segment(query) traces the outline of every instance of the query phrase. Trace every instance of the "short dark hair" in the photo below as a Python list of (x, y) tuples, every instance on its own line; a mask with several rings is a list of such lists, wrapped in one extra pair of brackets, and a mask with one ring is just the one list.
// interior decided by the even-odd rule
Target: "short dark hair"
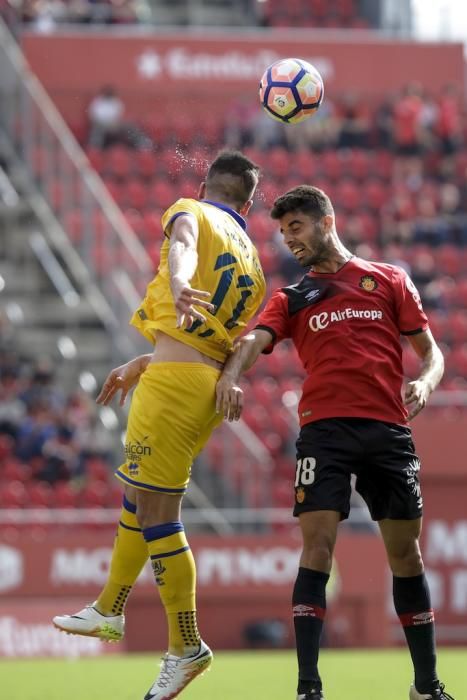
[(253, 195), (259, 179), (260, 167), (238, 151), (226, 150), (219, 153), (209, 168), (206, 179), (206, 186), (209, 192), (220, 195), (223, 200), (238, 206), (244, 205)]
[(315, 220), (319, 220), (324, 216), (334, 214), (333, 206), (329, 197), (321, 189), (308, 185), (300, 185), (288, 191), (276, 199), (270, 213), (271, 217), (276, 220), (282, 218), (285, 214), (296, 211), (299, 211), (310, 216)]

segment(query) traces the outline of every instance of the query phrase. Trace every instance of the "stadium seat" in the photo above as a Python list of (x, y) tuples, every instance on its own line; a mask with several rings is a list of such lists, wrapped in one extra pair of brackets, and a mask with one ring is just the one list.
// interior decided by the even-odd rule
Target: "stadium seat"
[(104, 165), (105, 161), (104, 157), (104, 153), (101, 149), (90, 147), (86, 150), (86, 154), (90, 162), (90, 165), (101, 175), (104, 171)]
[(136, 152), (135, 155), (134, 163), (136, 174), (147, 181), (152, 179), (156, 174), (158, 160), (154, 151), (144, 149)]
[(69, 482), (59, 482), (54, 486), (53, 493), (53, 503), (56, 508), (73, 508), (77, 506), (78, 500), (78, 492), (73, 488)]
[(163, 236), (161, 221), (161, 216), (162, 210), (156, 210), (153, 209), (142, 214), (143, 216), (146, 234), (146, 241), (152, 243), (156, 241), (162, 244)]
[(126, 189), (126, 197), (128, 206), (141, 212), (148, 206), (149, 200), (149, 194), (147, 186), (139, 179), (129, 179), (126, 183), (125, 187)]
[(155, 179), (150, 187), (150, 205), (166, 210), (177, 198), (174, 187), (165, 179), (159, 178)]
[(81, 491), (79, 498), (80, 506), (86, 508), (98, 508), (105, 507), (109, 498), (109, 490), (107, 485), (99, 481), (86, 484)]
[(449, 334), (453, 343), (458, 344), (467, 343), (467, 315), (464, 308), (463, 310), (456, 310), (450, 313), (449, 318)]
[(438, 247), (436, 251), (436, 260), (438, 268), (442, 273), (453, 277), (456, 277), (460, 275), (463, 269), (463, 262), (462, 257), (460, 254), (459, 247), (451, 244), (445, 244)]
[(132, 172), (132, 152), (128, 149), (119, 145), (110, 147), (105, 154), (104, 172), (117, 178), (123, 179), (127, 179)]
[(0, 487), (0, 505), (5, 508), (10, 508), (15, 509), (24, 507), (27, 505), (28, 497), (25, 485), (20, 481), (12, 481), (4, 484)]
[(267, 172), (275, 181), (282, 181), (288, 177), (290, 172), (290, 153), (285, 148), (277, 147), (270, 149), (267, 165)]
[(54, 500), (54, 493), (52, 488), (47, 482), (40, 482), (32, 481), (27, 486), (27, 506), (33, 508), (50, 508), (53, 504)]

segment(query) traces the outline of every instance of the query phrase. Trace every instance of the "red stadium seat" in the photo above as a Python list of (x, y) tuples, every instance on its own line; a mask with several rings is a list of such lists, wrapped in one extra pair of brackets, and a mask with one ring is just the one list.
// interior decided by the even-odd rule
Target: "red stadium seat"
[(291, 164), (290, 163), (290, 153), (286, 149), (279, 147), (270, 149), (267, 166), (268, 174), (275, 180), (281, 181), (285, 179), (289, 176)]
[(0, 487), (0, 505), (5, 508), (22, 508), (26, 506), (28, 498), (26, 487), (21, 481), (12, 481), (5, 484)]
[(29, 482), (27, 489), (27, 506), (33, 508), (49, 508), (53, 504), (54, 498), (52, 487), (47, 482), (34, 482)]
[(463, 344), (454, 348), (448, 357), (447, 366), (452, 373), (461, 377), (467, 377), (467, 344)]
[(106, 173), (112, 175), (117, 178), (125, 179), (129, 177), (132, 172), (132, 151), (122, 146), (118, 145), (112, 147), (106, 152), (104, 169)]
[(87, 458), (85, 465), (85, 471), (87, 479), (90, 483), (94, 483), (98, 481), (106, 483), (109, 481), (110, 474), (110, 470), (108, 464), (103, 460), (97, 457), (93, 458)]
[(126, 184), (126, 195), (128, 206), (139, 211), (143, 211), (148, 206), (149, 200), (149, 192), (147, 187), (141, 180), (135, 179), (129, 179)]
[(322, 154), (319, 160), (319, 164), (323, 175), (333, 182), (339, 181), (343, 175), (343, 163), (339, 152), (335, 150), (329, 150)]
[(388, 189), (380, 180), (374, 179), (365, 181), (364, 186), (364, 194), (363, 196), (364, 204), (374, 211), (379, 213), (381, 209), (387, 202), (389, 193)]
[(177, 197), (174, 187), (164, 179), (156, 179), (150, 187), (150, 198), (152, 206), (158, 207), (165, 210), (174, 202)]
[(451, 312), (449, 316), (449, 331), (451, 340), (456, 344), (460, 344), (467, 343), (467, 316), (464, 309)]
[(87, 508), (96, 508), (105, 507), (107, 504), (109, 490), (107, 485), (102, 482), (95, 482), (86, 484), (82, 490), (79, 498), (81, 506)]
[(78, 492), (71, 486), (69, 482), (60, 482), (55, 485), (53, 493), (53, 500), (55, 508), (72, 508), (76, 507), (78, 500)]
[[(3, 465), (0, 468), (0, 475), (3, 482), (15, 482), (26, 483), (31, 477), (31, 468), (29, 465), (22, 463), (17, 459), (6, 454), (3, 459), (4, 459)], [(2, 436), (4, 445), (8, 445), (8, 436)]]
[(101, 149), (90, 147), (86, 150), (86, 154), (90, 162), (90, 165), (100, 174), (102, 174), (104, 170), (104, 165), (105, 161), (104, 157), (104, 153)]
[(163, 238), (163, 234), (161, 222), (161, 214), (162, 210), (152, 210), (143, 214), (143, 217), (145, 226), (147, 241), (154, 242), (162, 243)]
[(348, 212), (353, 212), (362, 204), (362, 195), (361, 190), (355, 182), (349, 179), (344, 179), (337, 185), (336, 200), (338, 205)]
[(136, 152), (134, 162), (136, 174), (145, 179), (148, 180), (152, 179), (156, 174), (158, 160), (156, 154), (150, 150), (140, 150)]
[(463, 269), (463, 262), (460, 253), (459, 247), (451, 244), (443, 244), (436, 251), (436, 260), (438, 268), (442, 273), (454, 277), (460, 275)]

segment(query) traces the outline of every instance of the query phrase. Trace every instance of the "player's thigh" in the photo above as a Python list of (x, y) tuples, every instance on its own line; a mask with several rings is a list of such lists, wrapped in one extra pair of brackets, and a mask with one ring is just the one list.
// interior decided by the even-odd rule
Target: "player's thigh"
[(194, 457), (201, 437), (216, 418), (215, 405), (215, 386), (220, 373), (210, 367), (196, 363), (156, 363), (150, 365), (141, 378), (133, 397), (129, 416), (125, 449), (127, 458), (116, 474), (119, 478), (134, 487), (167, 494), (182, 494), (186, 490)]
[(423, 503), (419, 478), (420, 462), (413, 443), (410, 429), (402, 426), (375, 421), (367, 428), (366, 442), (367, 448), (365, 462), (357, 475), (356, 489), (366, 501), (373, 519), (379, 521), (386, 519), (395, 520), (416, 520), (421, 518)]
[(143, 529), (157, 525), (181, 520), (181, 506), (183, 495), (167, 494), (141, 489), (135, 489), (135, 494), (137, 509), (137, 517), (139, 526)]
[(303, 513), (318, 511), (332, 511), (340, 513), (340, 519), (347, 518), (350, 510), (351, 482), (350, 484), (353, 459), (353, 445), (347, 444), (338, 422), (331, 419), (318, 421), (303, 426), (296, 444), (297, 454), (294, 488), (295, 488), (295, 498), (294, 515), (299, 516)]

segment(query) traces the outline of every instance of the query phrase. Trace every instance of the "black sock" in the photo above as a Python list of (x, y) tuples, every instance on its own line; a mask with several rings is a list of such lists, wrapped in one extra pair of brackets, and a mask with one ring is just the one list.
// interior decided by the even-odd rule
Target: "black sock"
[(402, 624), (412, 659), (415, 677), (415, 687), (419, 693), (430, 693), (437, 679), (436, 668), (436, 656), (434, 622), (434, 615), (432, 610), (429, 590), (425, 574), (412, 577), (393, 577), (393, 592), (395, 608)]
[(326, 608), (325, 588), (330, 574), (305, 568), (300, 566), (293, 592), (293, 611), (299, 674), (298, 692), (303, 693), (311, 689), (321, 689), (322, 685), (318, 670), (318, 661), (320, 640)]

